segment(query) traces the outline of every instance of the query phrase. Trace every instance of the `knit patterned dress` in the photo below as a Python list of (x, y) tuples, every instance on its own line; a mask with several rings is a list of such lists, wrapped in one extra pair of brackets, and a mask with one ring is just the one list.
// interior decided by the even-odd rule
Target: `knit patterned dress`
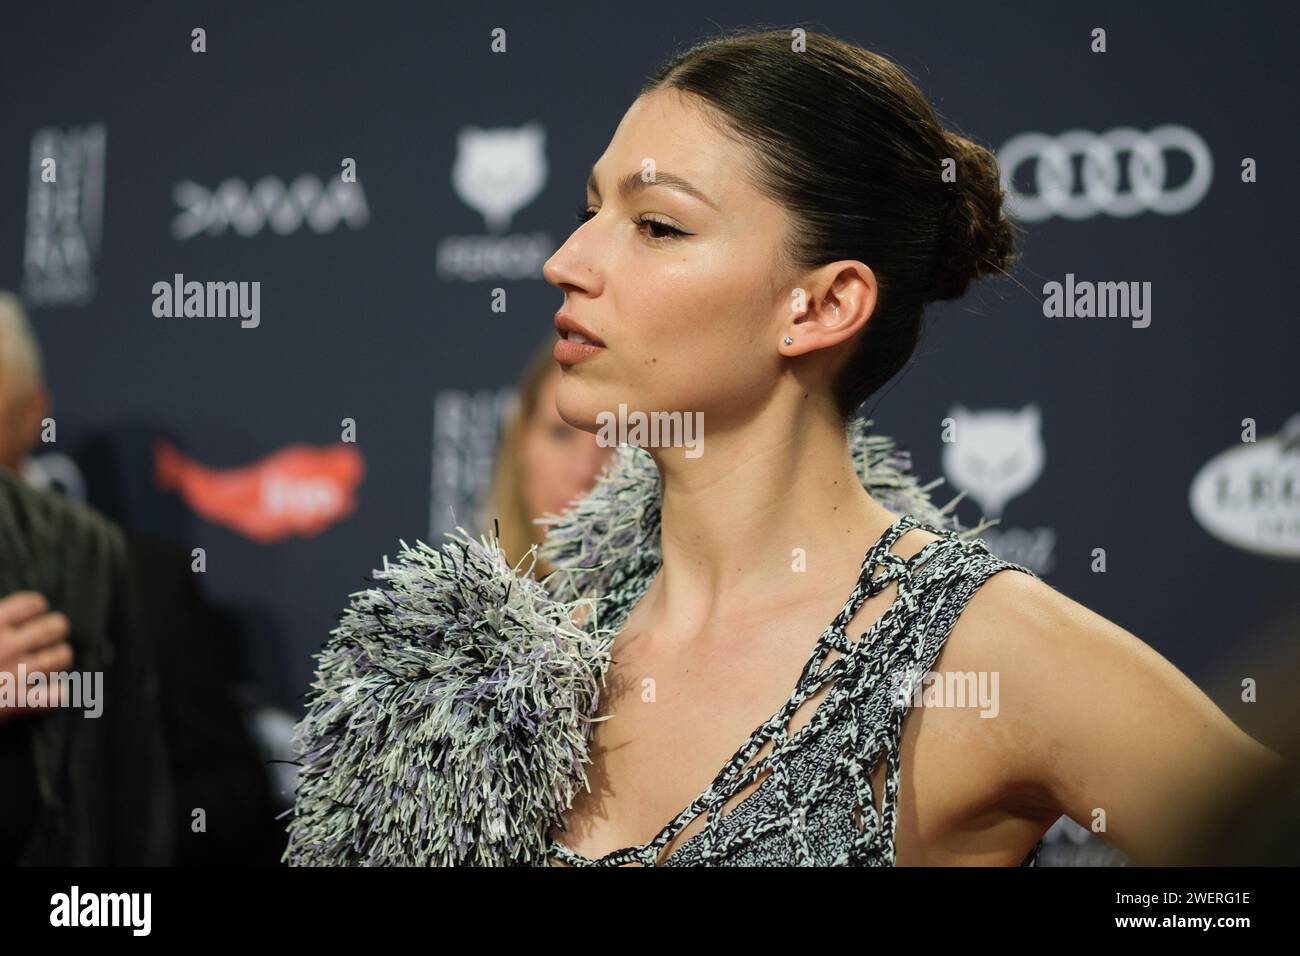
[[(981, 541), (961, 541), (954, 532), (919, 522), (913, 515), (902, 515), (865, 554), (860, 576), (842, 610), (821, 634), (787, 702), (748, 739), (705, 790), (647, 843), (620, 849), (593, 860), (554, 840), (551, 847), (555, 858), (570, 865), (717, 865), (772, 866), (894, 865), (901, 724), (914, 690), (936, 660), (961, 609), (984, 581), (1001, 570), (1031, 571), (993, 557)], [(899, 587), (886, 612), (863, 634), (850, 638), (845, 629), (864, 602), (884, 589), (893, 580)], [(942, 536), (906, 560), (890, 550), (907, 531), (918, 527)], [(615, 627), (620, 626), (646, 589), (651, 576), (643, 576), (618, 596)], [(791, 737), (786, 729), (793, 715), (828, 682), (831, 690), (816, 704), (812, 718)], [(870, 773), (881, 758), (888, 762), (883, 807), (878, 812), (869, 787)], [(707, 825), (661, 860), (661, 850), (700, 814), (707, 814)], [(768, 770), (769, 776), (733, 809), (722, 815), (720, 809)], [(1041, 839), (1021, 865), (1036, 865)], [(771, 741), (773, 749), (760, 760), (752, 759)], [(832, 649), (840, 654), (829, 666), (822, 666)]]

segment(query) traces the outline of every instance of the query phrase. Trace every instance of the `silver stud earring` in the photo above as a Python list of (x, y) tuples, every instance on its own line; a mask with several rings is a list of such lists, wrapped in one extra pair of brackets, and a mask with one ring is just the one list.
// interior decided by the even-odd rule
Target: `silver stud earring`
[(793, 339), (787, 335), (783, 340), (784, 344), (788, 346), (789, 345), (793, 344)]

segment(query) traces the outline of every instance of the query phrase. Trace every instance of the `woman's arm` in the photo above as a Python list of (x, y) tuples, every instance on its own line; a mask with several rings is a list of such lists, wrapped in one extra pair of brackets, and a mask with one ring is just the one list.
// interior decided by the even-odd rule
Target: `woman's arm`
[(1177, 862), (1210, 812), (1282, 761), (1279, 756), (1240, 730), (1189, 678), (1139, 638), (1036, 579), (1021, 573), (1001, 573), (991, 577), (972, 599), (956, 625), (981, 659), (995, 661), (1000, 670), (1001, 708), (1021, 729), (1007, 764), (1021, 789), (1043, 794), (1053, 807), (1115, 846), (1136, 862), (1155, 865)]

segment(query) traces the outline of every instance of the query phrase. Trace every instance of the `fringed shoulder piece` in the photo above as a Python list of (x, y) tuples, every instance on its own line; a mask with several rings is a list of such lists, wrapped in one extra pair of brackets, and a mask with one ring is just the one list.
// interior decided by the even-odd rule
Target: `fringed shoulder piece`
[[(593, 489), (561, 515), (547, 514), (535, 522), (548, 526), (545, 542), (538, 554), (557, 569), (545, 579), (546, 588), (558, 599), (596, 598), (636, 576), (656, 569), (660, 562), (661, 480), (652, 456), (641, 447), (619, 446)], [(873, 421), (855, 418), (846, 424), (846, 438), (862, 485), (881, 506), (898, 513), (910, 513), (923, 523), (954, 532), (963, 539), (977, 536), (997, 521), (983, 521), (976, 527), (963, 531), (953, 511), (966, 494), (962, 492), (940, 509), (931, 502), (929, 492), (944, 480), (939, 478), (923, 486), (911, 472), (910, 452), (898, 450), (892, 437), (869, 434)]]
[[(602, 601), (633, 588), (659, 565), (660, 479), (653, 458), (643, 449), (622, 445), (591, 491), (563, 514), (538, 520), (552, 526), (542, 553), (557, 569), (540, 584), (528, 570), (510, 566), (495, 537), (474, 538), (458, 527), (438, 549), (418, 540), (373, 574), (374, 587), (354, 593), (320, 652), (305, 716), (294, 731), (300, 771), (284, 861), (292, 865), (532, 865), (545, 863), (549, 835), (586, 781), (591, 722), (596, 718), (614, 630), (600, 626)], [(940, 510), (930, 502), (928, 491), (910, 473), (910, 458), (887, 437), (867, 435), (871, 422), (855, 418), (845, 431), (865, 489), (885, 507), (969, 537), (987, 525), (963, 533), (950, 513), (962, 495)]]
[(585, 716), (595, 713), (607, 651), (601, 633), (580, 628), (570, 619), (576, 605), (555, 603), (529, 574), (517, 575), (494, 538), (472, 539), (459, 528), (438, 551), (420, 541), (373, 573), (382, 586), (355, 593), (321, 652), (308, 710), (294, 732), (300, 772), (284, 861), (292, 865), (509, 865), (542, 863), (547, 831), (584, 782), (588, 754)]

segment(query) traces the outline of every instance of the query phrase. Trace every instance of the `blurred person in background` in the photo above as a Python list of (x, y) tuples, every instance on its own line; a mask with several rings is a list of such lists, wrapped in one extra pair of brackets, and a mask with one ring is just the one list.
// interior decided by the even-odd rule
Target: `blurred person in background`
[[(147, 865), (171, 862), (171, 781), (162, 742), (153, 654), (139, 639), (138, 602), (121, 529), (87, 507), (29, 485), (22, 474), (50, 406), (39, 349), (18, 298), (0, 291), (0, 677), (15, 697), (0, 701), (0, 865)], [(94, 710), (54, 694), (36, 707), (24, 698), (34, 672), (49, 678), (72, 672), (103, 675), (99, 717), (86, 716)]]
[[(137, 585), (121, 529), (88, 507), (57, 494), (32, 488), (8, 469), (0, 468), (0, 679), (16, 694), (0, 702), (0, 865), (165, 865), (172, 861), (173, 784), (164, 744), (156, 653), (140, 623)], [(18, 707), (34, 672), (80, 674), (81, 699), (47, 699), (36, 706)]]
[(49, 413), (51, 405), (48, 391), (45, 386), (40, 351), (20, 301), (11, 293), (0, 291), (0, 468), (6, 468), (29, 479), (30, 451), (38, 444), (43, 420)]
[[(548, 335), (531, 357), (518, 385), (517, 399), (504, 424), (495, 459), (492, 483), (481, 525), (490, 532), (495, 518), (499, 522), (501, 547), (512, 563), (518, 565), (532, 546), (542, 544), (545, 528), (532, 521), (546, 513), (561, 514), (574, 500), (591, 489), (614, 449), (599, 446), (596, 435), (570, 426), (559, 416), (555, 402), (555, 390), (561, 370), (553, 355), (554, 337)], [(553, 569), (539, 558), (532, 571), (539, 580)], [(520, 570), (529, 569), (527, 561)]]
[(188, 553), (172, 544), (134, 536), (82, 502), (68, 500), (31, 455), (53, 402), (44, 381), (41, 350), (19, 299), (0, 290), (0, 611), (0, 671), (15, 675), (21, 662), (30, 674), (35, 658), (45, 670), (105, 671), (105, 714), (96, 720), (53, 708), (0, 712), (0, 865), (276, 864), (285, 833), (274, 817), (269, 775), (226, 681), (219, 629), (190, 572)]

